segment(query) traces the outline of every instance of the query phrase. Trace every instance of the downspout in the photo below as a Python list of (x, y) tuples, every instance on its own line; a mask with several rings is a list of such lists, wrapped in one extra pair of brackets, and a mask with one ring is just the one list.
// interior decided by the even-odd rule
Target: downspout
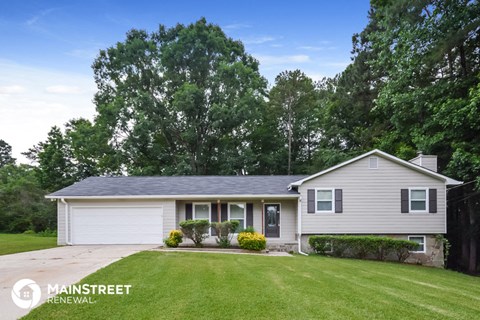
[(304, 253), (301, 249), (301, 242), (302, 232), (301, 225), (302, 221), (301, 218), (302, 214), (301, 207), (301, 197), (298, 198), (297, 216), (298, 218), (297, 217), (298, 223), (297, 221), (298, 243), (298, 253), (302, 255), (308, 256), (308, 254)]
[(72, 245), (71, 241), (69, 239), (69, 204), (64, 200), (66, 199), (62, 198), (60, 200), (65, 206), (65, 241), (67, 245)]
[(261, 231), (264, 236), (265, 234), (265, 229), (264, 224), (265, 220), (264, 213), (264, 199), (262, 199), (261, 202), (261, 218), (262, 224), (261, 222), (262, 227)]

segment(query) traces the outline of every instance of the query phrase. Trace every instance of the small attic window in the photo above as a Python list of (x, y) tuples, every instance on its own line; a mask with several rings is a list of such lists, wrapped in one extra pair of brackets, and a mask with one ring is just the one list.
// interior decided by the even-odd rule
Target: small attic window
[(378, 158), (376, 157), (370, 157), (369, 160), (369, 169), (378, 169)]

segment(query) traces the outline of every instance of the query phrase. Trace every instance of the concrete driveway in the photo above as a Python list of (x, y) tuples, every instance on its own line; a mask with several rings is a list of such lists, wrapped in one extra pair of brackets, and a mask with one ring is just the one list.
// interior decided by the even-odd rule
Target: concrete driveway
[(36, 282), (40, 286), (42, 295), (39, 305), (47, 300), (47, 284), (71, 285), (97, 270), (134, 253), (157, 247), (157, 245), (90, 245), (88, 246), (69, 246), (0, 256), (0, 319), (16, 319), (28, 313), (29, 310), (22, 309), (14, 304), (11, 295), (12, 288), (17, 281), (21, 279), (30, 279)]

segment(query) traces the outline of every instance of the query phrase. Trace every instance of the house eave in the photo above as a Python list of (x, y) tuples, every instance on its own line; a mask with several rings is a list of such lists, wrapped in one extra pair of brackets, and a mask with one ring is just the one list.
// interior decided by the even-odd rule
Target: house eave
[(44, 197), (47, 199), (62, 199), (85, 200), (96, 200), (119, 199), (125, 199), (138, 200), (147, 199), (151, 200), (155, 199), (162, 200), (166, 199), (177, 200), (184, 200), (207, 199), (296, 199), (300, 197), (300, 194), (240, 194), (218, 195), (213, 194), (211, 195), (117, 195), (95, 196), (68, 196), (64, 195), (56, 196), (48, 195)]

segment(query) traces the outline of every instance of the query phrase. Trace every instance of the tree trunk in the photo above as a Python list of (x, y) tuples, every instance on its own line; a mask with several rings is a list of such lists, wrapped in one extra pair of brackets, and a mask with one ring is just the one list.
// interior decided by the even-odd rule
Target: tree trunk
[(291, 175), (291, 158), (292, 150), (291, 152), (292, 146), (292, 115), (291, 108), (289, 105), (288, 112), (288, 167), (287, 174), (290, 175)]
[(467, 64), (466, 60), (465, 51), (463, 44), (459, 46), (460, 64), (461, 64), (462, 72), (462, 76), (465, 77), (468, 75), (468, 71)]

